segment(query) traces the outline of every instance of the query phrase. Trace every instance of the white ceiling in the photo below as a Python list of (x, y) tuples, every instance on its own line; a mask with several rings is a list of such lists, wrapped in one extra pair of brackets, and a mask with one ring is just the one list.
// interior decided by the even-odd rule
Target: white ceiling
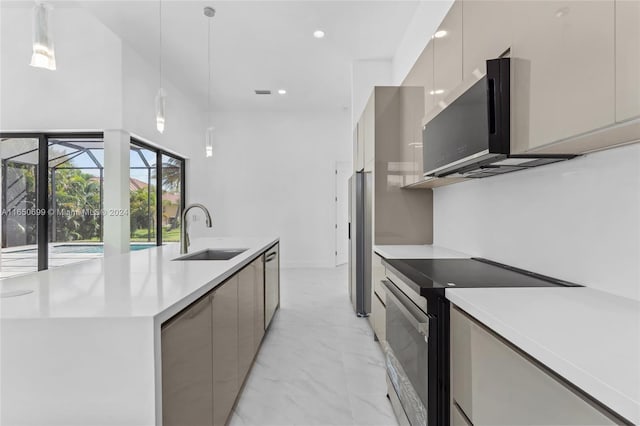
[[(213, 20), (212, 54), (213, 58), (213, 86), (212, 91), (214, 107), (227, 109), (267, 107), (271, 109), (309, 109), (342, 108), (350, 105), (351, 79), (351, 63), (359, 59), (385, 59), (392, 58), (419, 1), (388, 0), (358, 1), (211, 1), (163, 0), (163, 52), (165, 75), (188, 95), (205, 105), (207, 88), (207, 19), (203, 14), (203, 6), (213, 6), (217, 12)], [(112, 1), (79, 2), (151, 63), (158, 64), (159, 26), (158, 0)], [(275, 94), (265, 97), (255, 96), (253, 89), (271, 89)], [(317, 28), (326, 31), (325, 39), (315, 39), (312, 34)], [(279, 88), (287, 89), (287, 95), (281, 96), (276, 93)]]

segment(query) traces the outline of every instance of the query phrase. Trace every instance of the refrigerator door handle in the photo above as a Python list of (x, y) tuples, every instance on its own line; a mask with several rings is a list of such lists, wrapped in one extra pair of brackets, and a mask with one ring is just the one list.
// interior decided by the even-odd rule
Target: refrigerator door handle
[(351, 240), (351, 222), (349, 222), (348, 225), (348, 239)]

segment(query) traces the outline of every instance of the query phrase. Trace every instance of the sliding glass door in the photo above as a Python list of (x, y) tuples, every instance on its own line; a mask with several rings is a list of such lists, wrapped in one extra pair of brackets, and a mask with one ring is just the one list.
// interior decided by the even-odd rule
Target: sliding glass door
[(40, 222), (38, 218), (46, 213), (46, 205), (42, 205), (38, 196), (39, 190), (40, 156), (39, 158), (40, 139), (35, 137), (0, 138), (0, 197), (2, 201), (2, 214), (0, 227), (2, 243), (0, 253), (0, 278), (40, 270), (38, 247), (38, 235), (47, 230), (39, 228)]
[(101, 135), (67, 135), (47, 138), (48, 152), (48, 203), (49, 207), (48, 222), (49, 235), (48, 256), (48, 268), (62, 266), (84, 260), (103, 256), (103, 213), (104, 155), (104, 143)]

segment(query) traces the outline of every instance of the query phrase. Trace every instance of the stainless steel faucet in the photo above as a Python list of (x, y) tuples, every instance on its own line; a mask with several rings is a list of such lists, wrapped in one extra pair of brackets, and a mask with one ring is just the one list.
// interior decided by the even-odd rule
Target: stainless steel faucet
[(204, 212), (205, 216), (205, 223), (207, 227), (212, 228), (212, 223), (211, 216), (207, 208), (203, 205), (199, 203), (194, 203), (185, 208), (182, 214), (181, 230), (180, 249), (180, 254), (185, 254), (188, 252), (188, 248), (190, 244), (189, 235), (187, 229), (187, 215), (189, 211), (193, 208), (200, 208)]

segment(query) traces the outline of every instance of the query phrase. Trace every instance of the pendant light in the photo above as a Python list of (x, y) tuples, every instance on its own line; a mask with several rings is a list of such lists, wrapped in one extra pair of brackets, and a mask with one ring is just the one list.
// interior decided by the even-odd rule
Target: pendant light
[(36, 2), (33, 11), (33, 51), (30, 66), (51, 70), (55, 70), (56, 66), (51, 18), (52, 6), (48, 4), (40, 2)]
[(214, 133), (215, 129), (211, 123), (212, 122), (211, 111), (211, 78), (212, 74), (211, 55), (211, 35), (212, 19), (215, 15), (215, 9), (208, 7), (204, 7), (204, 15), (209, 18), (208, 29), (207, 51), (208, 65), (208, 70), (207, 113), (207, 121), (210, 123), (206, 130), (205, 139), (205, 151), (206, 157), (213, 157), (213, 147)]
[(156, 127), (159, 132), (163, 134), (165, 127), (165, 119), (166, 97), (167, 96), (166, 92), (163, 88), (163, 83), (162, 74), (163, 70), (162, 51), (162, 0), (159, 0), (159, 80), (160, 86), (155, 98)]

